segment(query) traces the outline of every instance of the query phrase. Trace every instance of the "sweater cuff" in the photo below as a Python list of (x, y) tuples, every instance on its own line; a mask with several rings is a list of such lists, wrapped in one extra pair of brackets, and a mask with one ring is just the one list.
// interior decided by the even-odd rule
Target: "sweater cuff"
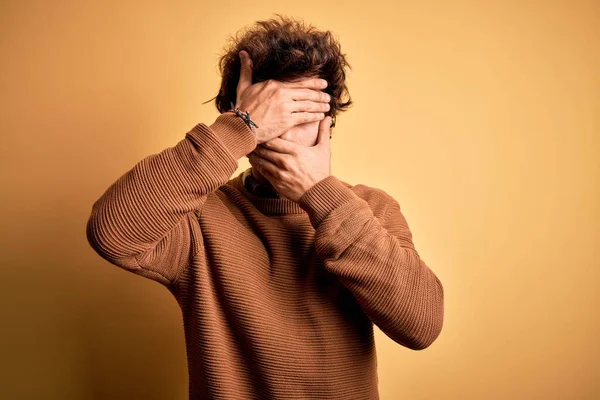
[[(209, 126), (210, 130), (216, 135), (219, 140), (236, 161), (253, 151), (257, 145), (256, 135), (244, 121), (233, 112), (228, 111), (217, 117), (214, 123)], [(205, 124), (199, 124), (205, 126)]]
[(358, 197), (353, 191), (342, 183), (339, 179), (331, 175), (320, 181), (303, 194), (297, 203), (308, 213), (312, 225), (316, 229), (329, 214), (331, 212), (345, 203)]

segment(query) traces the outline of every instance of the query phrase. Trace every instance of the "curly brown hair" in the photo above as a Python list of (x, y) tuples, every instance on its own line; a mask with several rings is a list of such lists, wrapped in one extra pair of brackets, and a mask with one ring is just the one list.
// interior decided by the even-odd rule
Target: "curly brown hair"
[(223, 113), (231, 109), (231, 104), (236, 102), (238, 81), (240, 76), (240, 63), (239, 52), (244, 49), (251, 57), (253, 65), (253, 84), (270, 79), (282, 81), (291, 81), (305, 77), (317, 77), (327, 80), (328, 86), (323, 90), (331, 95), (330, 108), (326, 115), (331, 115), (334, 127), (337, 112), (343, 112), (353, 103), (345, 82), (346, 77), (345, 68), (352, 69), (345, 56), (341, 51), (341, 46), (330, 31), (320, 31), (311, 25), (306, 25), (303, 21), (275, 14), (279, 19), (274, 18), (257, 22), (249, 29), (239, 31), (235, 37), (230, 37), (230, 43), (224, 46), (224, 51), (219, 61), (219, 68), (222, 79), (218, 95), (202, 104), (215, 100), (215, 105), (219, 112)]

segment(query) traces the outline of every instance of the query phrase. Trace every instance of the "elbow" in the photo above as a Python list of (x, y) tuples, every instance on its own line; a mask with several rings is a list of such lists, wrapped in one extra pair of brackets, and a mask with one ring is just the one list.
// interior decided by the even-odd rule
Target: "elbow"
[(102, 235), (98, 231), (96, 223), (94, 213), (89, 218), (86, 224), (86, 236), (88, 243), (94, 251), (103, 257), (103, 246), (101, 243), (101, 239)]
[(443, 316), (435, 316), (424, 322), (416, 329), (404, 334), (401, 340), (396, 340), (402, 345), (412, 350), (423, 350), (431, 346), (439, 336), (441, 332), (443, 324)]
[(100, 215), (96, 213), (92, 213), (86, 224), (85, 232), (88, 243), (95, 252), (103, 259), (112, 264), (122, 266), (126, 268), (134, 268), (137, 264), (134, 255), (124, 254), (118, 239), (111, 231), (109, 227), (101, 222)]
[(425, 327), (425, 329), (417, 334), (411, 336), (405, 345), (409, 349), (417, 351), (426, 349), (432, 345), (440, 335), (442, 328), (442, 323), (435, 321)]
[(424, 350), (434, 343), (441, 333), (443, 327), (444, 317), (444, 301), (443, 288), (440, 281), (435, 277), (434, 282), (435, 282), (433, 290), (429, 292), (431, 294), (423, 299), (421, 304), (416, 307), (409, 313), (412, 317), (407, 320), (402, 333), (396, 341), (402, 345), (412, 350)]
[(98, 214), (92, 213), (86, 224), (86, 236), (88, 243), (95, 252), (101, 257), (109, 261), (114, 258), (114, 250), (111, 251), (111, 242), (105, 228), (100, 222)]
[(444, 317), (444, 300), (443, 287), (438, 278), (434, 276), (435, 280), (433, 294), (428, 303), (426, 315), (427, 315), (419, 330), (419, 334), (415, 335), (410, 348), (413, 350), (422, 350), (427, 348), (434, 343), (441, 333), (443, 327)]

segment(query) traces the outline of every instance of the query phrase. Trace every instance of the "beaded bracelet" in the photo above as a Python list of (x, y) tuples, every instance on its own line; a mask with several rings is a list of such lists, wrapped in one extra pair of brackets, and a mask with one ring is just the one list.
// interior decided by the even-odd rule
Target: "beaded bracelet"
[(234, 106), (233, 102), (230, 102), (231, 106), (231, 110), (228, 111), (233, 111), (239, 117), (251, 128), (252, 132), (256, 134), (255, 130), (255, 126), (257, 129), (258, 127), (255, 122), (250, 119), (250, 116), (249, 111), (243, 112)]

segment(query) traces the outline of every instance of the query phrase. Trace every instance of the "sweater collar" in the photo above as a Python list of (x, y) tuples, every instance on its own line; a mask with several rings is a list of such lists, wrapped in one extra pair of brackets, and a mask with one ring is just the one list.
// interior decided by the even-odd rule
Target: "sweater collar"
[(298, 203), (280, 196), (279, 198), (260, 197), (249, 191), (244, 184), (244, 180), (251, 172), (251, 168), (250, 168), (240, 174), (231, 181), (234, 187), (239, 191), (259, 210), (266, 215), (304, 214), (307, 212), (300, 207)]

